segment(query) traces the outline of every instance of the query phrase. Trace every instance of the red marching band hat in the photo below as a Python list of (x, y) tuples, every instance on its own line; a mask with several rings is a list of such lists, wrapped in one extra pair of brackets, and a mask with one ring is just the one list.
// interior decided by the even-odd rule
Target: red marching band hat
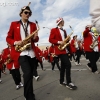
[(58, 17), (56, 21), (57, 25), (62, 21), (63, 21), (63, 18), (59, 17), (59, 19)]

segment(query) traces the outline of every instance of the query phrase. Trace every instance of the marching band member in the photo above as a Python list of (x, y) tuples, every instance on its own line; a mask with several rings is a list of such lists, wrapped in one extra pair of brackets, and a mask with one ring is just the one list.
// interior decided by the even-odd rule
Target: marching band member
[[(12, 22), (6, 38), (7, 43), (9, 43), (10, 44), (12, 48), (11, 55), (12, 60), (18, 60), (20, 65), (23, 72), (24, 86), (24, 94), (25, 100), (35, 100), (35, 96), (33, 92), (33, 70), (35, 69), (36, 63), (35, 64), (36, 60), (35, 54), (38, 53), (35, 50), (35, 45), (34, 43), (39, 41), (37, 25), (33, 22), (31, 22), (30, 23), (29, 18), (32, 14), (32, 12), (29, 6), (28, 4), (28, 6), (24, 6), (21, 10), (19, 14), (21, 18), (21, 20), (13, 22)], [(23, 45), (23, 49), (25, 44), (27, 45), (24, 47), (27, 47), (28, 43), (31, 44), (30, 47), (26, 48), (27, 49), (20, 51), (16, 51), (21, 49), (17, 49), (19, 48), (17, 47), (21, 48)], [(24, 40), (29, 37), (27, 36), (31, 36), (29, 40), (24, 41)]]
[(92, 32), (91, 31), (92, 26), (91, 25), (87, 25), (85, 28), (84, 33), (83, 31), (84, 45), (84, 50), (86, 53), (87, 58), (89, 59), (90, 63), (87, 64), (87, 66), (89, 69), (90, 70), (94, 73), (99, 74), (97, 67), (97, 64), (96, 63), (99, 58), (99, 52), (98, 45), (95, 47), (91, 49), (91, 47), (90, 47), (94, 40), (95, 40), (94, 37), (94, 33)]
[(42, 61), (44, 64), (45, 60), (44, 49), (40, 50), (42, 51)]
[(67, 45), (68, 52), (68, 56), (70, 61), (72, 62), (72, 57), (73, 55), (71, 47), (71, 42), (68, 47)]
[(6, 75), (5, 68), (6, 70), (6, 65), (4, 64), (4, 60), (3, 55), (4, 51), (3, 49), (1, 53), (2, 63), (2, 73)]
[(74, 62), (75, 60), (75, 54), (76, 52), (75, 43), (77, 36), (78, 35), (74, 35), (73, 38), (70, 43), (70, 48), (72, 53), (71, 54), (72, 58), (73, 56)]
[(44, 55), (46, 61), (47, 59), (49, 63), (50, 62), (50, 58), (49, 49), (49, 45), (48, 47), (47, 45), (46, 50), (44, 50)]
[(81, 65), (80, 60), (81, 55), (82, 51), (82, 47), (81, 40), (76, 39), (75, 44), (76, 51), (76, 55), (75, 64), (77, 65)]
[(84, 55), (85, 59), (86, 57), (86, 55), (84, 49), (84, 43), (82, 39), (81, 42), (82, 47), (81, 50), (82, 48), (82, 53), (80, 54)]
[(51, 65), (52, 63), (52, 71), (54, 71), (54, 68), (55, 64), (56, 64), (60, 72), (59, 59), (58, 57), (55, 53), (55, 49), (53, 44), (52, 44), (49, 49), (50, 59)]
[(16, 87), (17, 91), (20, 87), (23, 87), (23, 85), (21, 81), (21, 77), (20, 70), (19, 71), (20, 66), (18, 62), (19, 61), (13, 61), (10, 56), (11, 49), (11, 45), (10, 44), (6, 44), (8, 45), (8, 48), (6, 48), (2, 51), (5, 51), (3, 53), (3, 57), (5, 61), (4, 63), (6, 66), (9, 71), (10, 69), (10, 72), (14, 81), (16, 85)]
[(38, 61), (40, 63), (42, 70), (46, 71), (45, 70), (43, 67), (43, 61), (42, 60), (43, 54), (39, 47), (38, 48), (38, 43), (37, 46), (35, 48), (38, 53), (37, 54), (36, 56), (37, 60), (36, 58), (37, 62), (37, 67), (38, 65)]
[[(55, 52), (56, 55), (60, 58), (61, 62), (60, 78), (60, 85), (64, 85), (64, 86), (68, 87), (68, 88), (73, 90), (77, 88), (72, 82), (71, 79), (71, 64), (69, 60), (69, 58), (67, 52), (68, 52), (67, 49), (61, 50), (58, 49), (59, 44), (60, 45), (63, 45), (64, 44), (63, 40), (67, 37), (66, 31), (64, 29), (63, 31), (64, 22), (63, 18), (59, 18), (56, 20), (57, 26), (56, 28), (52, 28), (50, 33), (49, 40), (50, 43), (54, 44)], [(66, 71), (66, 77), (67, 85), (64, 81), (64, 77)]]

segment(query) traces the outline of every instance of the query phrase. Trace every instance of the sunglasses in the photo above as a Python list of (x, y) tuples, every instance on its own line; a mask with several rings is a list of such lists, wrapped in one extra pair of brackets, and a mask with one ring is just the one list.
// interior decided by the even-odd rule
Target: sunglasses
[(31, 15), (31, 12), (29, 12), (25, 11), (24, 14), (26, 14), (27, 16), (27, 14)]

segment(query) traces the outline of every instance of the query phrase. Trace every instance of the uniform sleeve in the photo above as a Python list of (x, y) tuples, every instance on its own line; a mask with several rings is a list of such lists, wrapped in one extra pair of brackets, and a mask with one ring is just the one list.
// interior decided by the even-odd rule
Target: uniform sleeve
[(83, 33), (83, 37), (89, 36), (88, 35), (88, 34), (90, 31), (87, 27)]
[(54, 29), (51, 29), (50, 35), (49, 38), (49, 42), (53, 44), (58, 44), (58, 40), (56, 40), (55, 36), (56, 38), (56, 35)]
[(14, 39), (14, 29), (13, 25), (14, 27), (13, 23), (14, 22), (12, 22), (9, 29), (6, 39), (6, 42), (10, 44), (10, 45), (14, 45), (15, 40)]

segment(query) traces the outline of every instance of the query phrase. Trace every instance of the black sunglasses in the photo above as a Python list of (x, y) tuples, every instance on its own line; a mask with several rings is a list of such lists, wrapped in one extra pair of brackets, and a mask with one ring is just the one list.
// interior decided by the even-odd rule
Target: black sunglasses
[(31, 15), (31, 12), (29, 12), (25, 11), (24, 14), (26, 14), (27, 16), (27, 14)]

